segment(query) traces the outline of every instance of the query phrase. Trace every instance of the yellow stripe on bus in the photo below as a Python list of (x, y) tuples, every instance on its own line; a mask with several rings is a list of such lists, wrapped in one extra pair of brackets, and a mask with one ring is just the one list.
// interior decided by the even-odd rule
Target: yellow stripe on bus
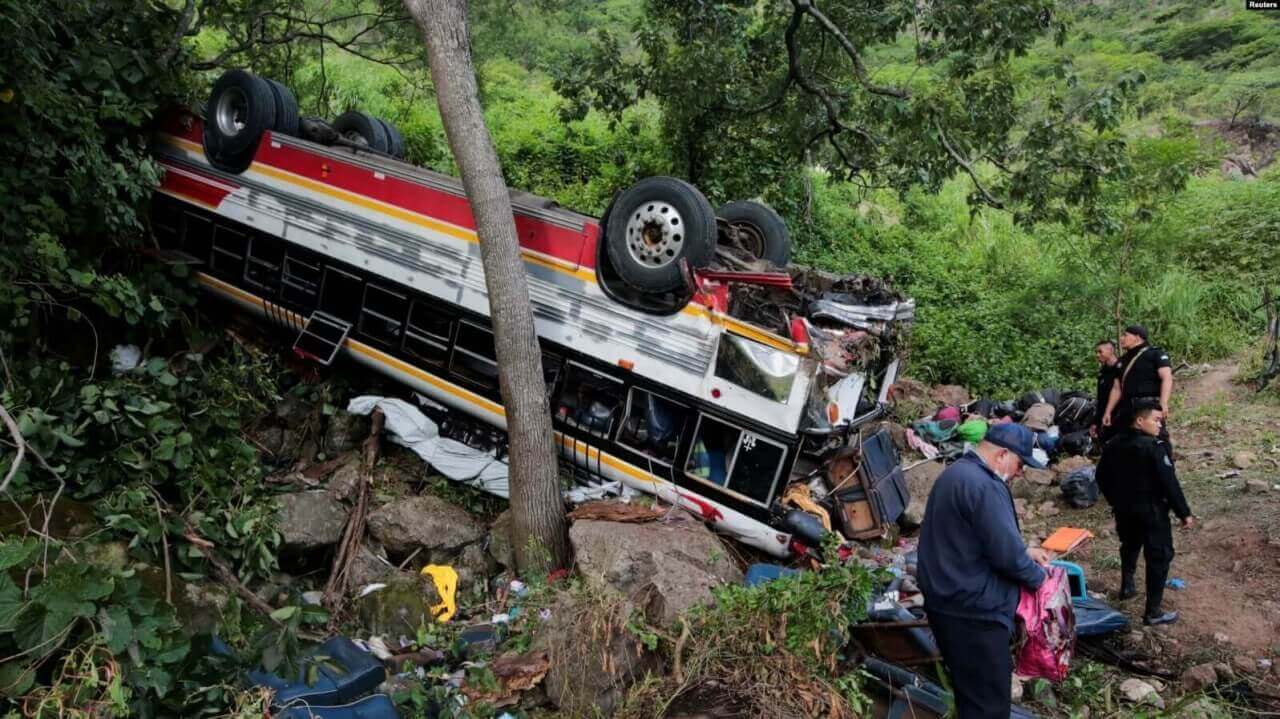
[[(345, 190), (340, 189), (255, 161), (250, 167), (254, 171), (285, 183), (291, 184), (392, 217), (458, 238), (471, 243), (479, 243), (475, 232)], [(681, 314), (706, 317), (711, 321), (722, 325), (731, 332), (767, 345), (775, 349), (807, 356), (809, 348), (796, 342), (753, 326), (702, 306), (691, 303), (682, 308)], [(590, 284), (598, 284), (594, 272), (574, 268), (563, 261), (531, 250), (521, 250), (525, 260), (574, 277)], [(203, 155), (203, 147), (183, 138), (169, 136), (172, 142), (189, 151)]]

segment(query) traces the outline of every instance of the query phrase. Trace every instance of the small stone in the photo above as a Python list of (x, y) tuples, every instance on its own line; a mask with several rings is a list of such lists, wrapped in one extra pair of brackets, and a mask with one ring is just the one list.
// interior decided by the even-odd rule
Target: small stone
[(1259, 667), (1259, 662), (1256, 658), (1246, 655), (1235, 655), (1231, 657), (1230, 664), (1235, 673), (1240, 674), (1250, 674), (1256, 671)]
[(1271, 491), (1271, 486), (1267, 481), (1252, 479), (1246, 481), (1245, 485), (1246, 491), (1252, 494), (1264, 494)]
[(322, 604), (323, 598), (323, 591), (310, 591), (302, 593), (301, 597), (304, 602), (309, 605), (318, 606)]
[(1044, 517), (1050, 517), (1055, 516), (1060, 513), (1060, 510), (1055, 502), (1050, 500), (1044, 502), (1038, 507), (1037, 512), (1040, 515)]
[(1214, 665), (1214, 669), (1219, 679), (1226, 680), (1235, 679), (1235, 673), (1230, 665), (1225, 662), (1216, 662)]
[(1232, 464), (1235, 468), (1243, 470), (1248, 469), (1255, 463), (1257, 458), (1255, 453), (1249, 452), (1237, 452), (1232, 458)]
[(1226, 634), (1221, 632), (1216, 632), (1213, 636), (1216, 643), (1223, 644), (1230, 642), (1230, 637)]
[(1128, 635), (1128, 641), (1132, 644), (1142, 644), (1145, 640), (1145, 635), (1140, 631), (1131, 631)]
[(1204, 663), (1190, 668), (1183, 672), (1180, 679), (1183, 688), (1189, 692), (1198, 692), (1215, 684), (1218, 680), (1217, 671), (1212, 663)]
[(1016, 515), (1021, 518), (1026, 518), (1030, 510), (1026, 499), (1022, 498), (1017, 498), (1014, 500)]
[(1130, 702), (1136, 704), (1149, 704), (1162, 710), (1165, 706), (1164, 701), (1153, 687), (1145, 681), (1135, 678), (1129, 678), (1122, 682), (1119, 688), (1122, 695)]
[(1238, 574), (1242, 572), (1245, 563), (1241, 560), (1235, 560), (1232, 565), (1232, 570), (1231, 570), (1233, 574)]

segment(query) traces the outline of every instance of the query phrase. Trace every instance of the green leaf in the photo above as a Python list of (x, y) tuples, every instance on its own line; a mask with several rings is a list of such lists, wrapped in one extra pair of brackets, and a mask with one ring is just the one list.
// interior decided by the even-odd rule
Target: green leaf
[(12, 631), (17, 617), (24, 607), (26, 603), (22, 595), (21, 588), (16, 585), (7, 572), (0, 572), (0, 632)]
[(40, 545), (36, 540), (29, 538), (18, 539), (10, 538), (0, 545), (0, 572), (23, 564), (39, 549)]
[(299, 613), (299, 607), (295, 606), (288, 606), (277, 609), (270, 613), (270, 617), (274, 620), (282, 622), (287, 621)]
[(108, 648), (114, 655), (120, 655), (134, 638), (134, 628), (127, 606), (114, 605), (99, 613), (99, 623)]
[(36, 672), (36, 668), (30, 664), (16, 660), (0, 664), (0, 696), (12, 698), (18, 698), (25, 694), (34, 684)]

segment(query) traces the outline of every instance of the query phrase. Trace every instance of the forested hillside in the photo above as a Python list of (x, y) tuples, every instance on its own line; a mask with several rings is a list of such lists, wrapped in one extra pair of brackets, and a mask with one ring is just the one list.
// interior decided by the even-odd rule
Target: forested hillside
[[(920, 377), (996, 392), (1047, 384), (1079, 385), (1090, 371), (1092, 343), (1115, 332), (1117, 322), (1142, 321), (1180, 361), (1199, 362), (1237, 352), (1262, 330), (1261, 286), (1280, 274), (1280, 182), (1273, 163), (1280, 140), (1280, 22), (1271, 14), (1246, 12), (1233, 3), (1067, 2), (1068, 26), (1063, 45), (1046, 38), (1013, 64), (1021, 101), (1032, 103), (1054, 86), (1070, 104), (1117, 83), (1133, 83), (1117, 134), (1129, 139), (1142, 172), (1166, 174), (1155, 181), (1159, 210), (1107, 236), (1087, 231), (1081, 215), (1029, 226), (1016, 224), (1010, 212), (986, 209), (970, 212), (968, 178), (948, 179), (941, 192), (870, 189), (784, 159), (767, 137), (742, 140), (757, 146), (737, 162), (734, 135), (726, 136), (726, 150), (693, 178), (714, 203), (756, 194), (784, 213), (799, 243), (799, 261), (838, 271), (891, 275), (920, 302), (911, 372)], [(601, 71), (592, 52), (606, 32), (624, 56), (638, 56), (637, 39), (662, 6), (614, 1), (551, 3), (475, 3), (476, 54), (491, 125), (510, 184), (590, 213), (601, 213), (613, 192), (646, 174), (689, 175), (688, 156), (657, 102), (646, 98), (617, 115), (586, 109), (556, 92), (595, 81)], [(355, 56), (332, 53), (288, 68), (306, 111), (330, 117), (347, 108), (364, 108), (400, 122), (417, 161), (448, 172), (450, 159), (423, 73), (377, 65)], [(908, 37), (869, 61), (876, 77), (916, 76), (912, 81), (926, 87), (928, 71), (917, 69)], [(1108, 201), (1123, 206), (1145, 201), (1119, 182)], [(1190, 175), (1184, 190), (1175, 188), (1181, 173)]]

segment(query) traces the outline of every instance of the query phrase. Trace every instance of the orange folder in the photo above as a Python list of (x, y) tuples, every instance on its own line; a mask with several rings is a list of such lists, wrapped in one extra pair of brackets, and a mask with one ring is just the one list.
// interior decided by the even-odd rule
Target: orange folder
[(1085, 529), (1066, 527), (1061, 527), (1054, 531), (1040, 546), (1044, 549), (1061, 554), (1069, 553), (1094, 536), (1091, 532)]

